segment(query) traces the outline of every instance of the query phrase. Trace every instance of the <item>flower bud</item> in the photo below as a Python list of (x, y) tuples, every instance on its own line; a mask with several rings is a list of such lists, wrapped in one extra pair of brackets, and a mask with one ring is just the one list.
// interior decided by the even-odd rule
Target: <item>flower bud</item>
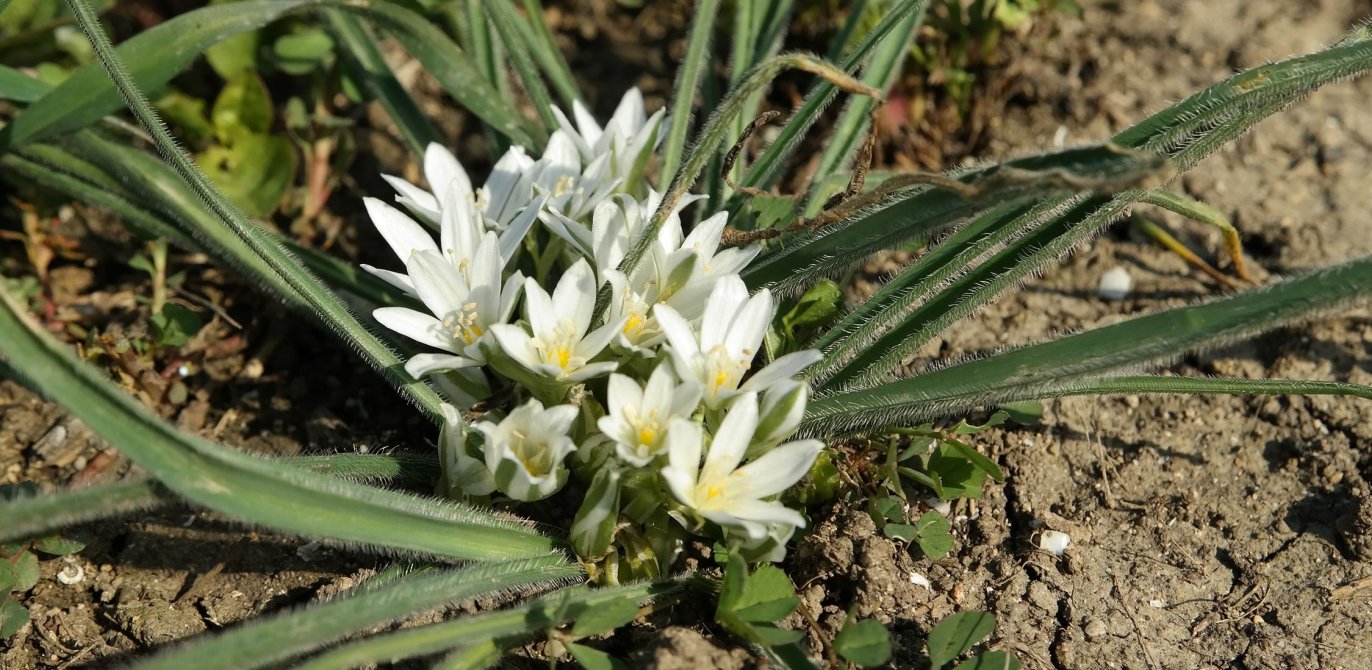
[(620, 474), (615, 468), (603, 468), (597, 472), (576, 515), (571, 528), (570, 538), (573, 549), (583, 560), (595, 561), (610, 552), (618, 520), (618, 511), (620, 495)]
[(458, 499), (468, 496), (482, 496), (491, 493), (495, 487), (491, 474), (482, 461), (472, 455), (467, 448), (468, 436), (467, 425), (455, 407), (444, 403), (440, 408), (444, 418), (439, 439), (439, 450), (441, 474), (438, 494), (451, 499)]
[(803, 418), (809, 392), (808, 384), (802, 381), (789, 379), (774, 383), (766, 391), (761, 400), (759, 423), (748, 453), (748, 457), (754, 457), (787, 439), (797, 430)]

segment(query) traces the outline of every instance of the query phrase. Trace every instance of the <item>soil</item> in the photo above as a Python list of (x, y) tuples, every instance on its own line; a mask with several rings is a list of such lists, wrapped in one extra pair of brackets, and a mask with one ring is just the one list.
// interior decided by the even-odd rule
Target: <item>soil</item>
[[(1000, 622), (988, 646), (1010, 649), (1030, 668), (1367, 668), (1372, 635), (1372, 403), (1342, 398), (1125, 397), (1052, 400), (1038, 424), (977, 434), (974, 444), (1002, 464), (1008, 481), (952, 509), (957, 549), (936, 562), (879, 534), (859, 504), (836, 504), (820, 512), (787, 561), (807, 611), (831, 634), (850, 610), (888, 623), (897, 645), (892, 667), (921, 667), (925, 634), (935, 622), (954, 612), (982, 608)], [(1006, 94), (995, 115), (978, 120), (977, 143), (951, 129), (942, 147), (981, 146), (975, 157), (947, 153), (949, 165), (965, 158), (996, 158), (1105, 138), (1171, 101), (1240, 69), (1319, 48), (1372, 12), (1369, 2), (1314, 0), (1306, 3), (1166, 0), (1155, 2), (1083, 2), (1083, 18), (1041, 20), (1025, 33), (1004, 39), (1004, 67), (983, 72), (987, 87)], [(139, 651), (344, 589), (384, 560), (243, 530), (204, 512), (165, 510), (71, 532), (90, 546), (72, 559), (86, 578), (69, 586), (54, 579), (65, 559), (47, 560), (39, 586), (24, 596), (34, 622), (0, 649), (4, 668), (106, 666)], [(1372, 253), (1372, 193), (1365, 180), (1372, 163), (1372, 79), (1326, 87), (1178, 179), (1179, 190), (1219, 208), (1241, 229), (1253, 272), (1264, 281)], [(215, 299), (244, 329), (223, 328), (243, 346), (201, 355), (205, 372), (188, 378), (189, 400), (163, 411), (187, 428), (239, 447), (274, 453), (396, 446), (421, 450), (429, 434), (387, 389), (309, 327), (263, 311), (263, 301), (238, 287)], [(1224, 291), (1215, 282), (1121, 226), (931, 344), (921, 359), (973, 354), (1201, 300)], [(1372, 312), (1353, 308), (1215, 351), (1181, 357), (1170, 369), (1180, 373), (1372, 382)], [(126, 471), (87, 430), (11, 382), (0, 383), (0, 482), (33, 479), (54, 487), (76, 476), (114, 477)], [(636, 667), (758, 667), (739, 641), (706, 624), (708, 610), (690, 604), (654, 616), (605, 644)], [(587, 12), (551, 16), (575, 55), (601, 48), (650, 74), (635, 80), (660, 101), (682, 29), (679, 13), (663, 9), (662, 32), (644, 31), (660, 49), (625, 46), (624, 7), (595, 1)], [(68, 304), (96, 304), (95, 294), (128, 292), (131, 277), (88, 276), (92, 269), (58, 262), (53, 282), (71, 286)], [(1218, 233), (1174, 216), (1141, 208), (1211, 260), (1223, 257)], [(1096, 291), (1102, 273), (1119, 266), (1133, 277), (1133, 290), (1124, 301), (1103, 301)], [(137, 332), (136, 308), (107, 298), (103, 320)], [(1039, 535), (1049, 529), (1069, 533), (1072, 543), (1061, 558), (1036, 549)], [(900, 256), (872, 261), (867, 277), (893, 270)]]

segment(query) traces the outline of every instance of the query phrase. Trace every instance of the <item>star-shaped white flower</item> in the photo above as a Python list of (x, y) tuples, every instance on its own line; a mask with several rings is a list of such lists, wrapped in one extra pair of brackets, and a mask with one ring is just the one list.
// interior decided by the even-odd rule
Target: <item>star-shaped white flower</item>
[(639, 467), (646, 466), (663, 451), (668, 426), (673, 418), (687, 418), (697, 409), (701, 395), (700, 386), (693, 382), (680, 383), (668, 366), (660, 365), (653, 371), (644, 387), (628, 376), (613, 373), (608, 380), (607, 415), (598, 420), (598, 428), (616, 443), (616, 453), (621, 460)]
[(781, 526), (804, 527), (805, 521), (799, 513), (772, 499), (804, 477), (824, 446), (819, 440), (801, 440), (780, 445), (745, 465), (741, 465), (759, 421), (757, 394), (749, 392), (740, 396), (725, 416), (708, 449), (704, 450), (704, 432), (701, 424), (685, 419), (674, 419), (667, 438), (668, 464), (661, 472), (673, 496), (680, 502), (705, 518), (727, 529), (741, 530), (749, 541), (760, 541)]
[(719, 279), (708, 299), (697, 332), (686, 318), (669, 305), (659, 304), (653, 308), (655, 316), (668, 342), (668, 349), (678, 374), (684, 378), (698, 380), (703, 387), (705, 404), (712, 408), (720, 407), (742, 391), (763, 391), (773, 383), (790, 378), (822, 358), (819, 351), (805, 350), (784, 355), (743, 381), (760, 349), (773, 313), (772, 295), (765, 288), (749, 298), (744, 282), (736, 275), (728, 275)]
[(526, 369), (558, 382), (578, 382), (612, 372), (618, 364), (614, 362), (591, 362), (611, 341), (622, 324), (614, 321), (588, 333), (593, 314), (597, 287), (592, 270), (585, 260), (579, 260), (562, 276), (551, 297), (532, 277), (525, 282), (525, 302), (526, 314), (532, 334), (515, 325), (492, 325), (492, 332), (503, 351)]
[(573, 141), (582, 155), (583, 162), (590, 164), (598, 157), (607, 156), (611, 159), (611, 174), (617, 178), (627, 178), (643, 160), (645, 152), (653, 150), (660, 137), (659, 130), (666, 111), (660, 109), (650, 117), (646, 113), (642, 93), (636, 88), (630, 88), (623, 96), (610, 121), (602, 128), (587, 108), (579, 102), (573, 104), (574, 123), (559, 109), (552, 109), (562, 129)]
[(483, 420), (475, 426), (485, 437), (484, 453), (486, 468), (492, 473), (496, 487), (510, 497), (522, 501), (538, 500), (552, 495), (567, 482), (568, 472), (562, 461), (577, 448), (567, 433), (578, 414), (577, 408), (568, 404), (546, 408), (536, 400), (531, 400), (513, 411), (498, 424)]
[(375, 310), (372, 315), (383, 325), (418, 342), (443, 350), (444, 354), (427, 353), (415, 355), (406, 365), (406, 370), (414, 377), (481, 364), (486, 361), (481, 344), (490, 342), (490, 330), (494, 325), (508, 322), (524, 281), (518, 271), (506, 281), (501, 278), (503, 264), (498, 251), (498, 239), (495, 233), (487, 232), (473, 255), (460, 269), (436, 250), (415, 250), (411, 254), (406, 268), (414, 291), (430, 313), (402, 307), (386, 307)]

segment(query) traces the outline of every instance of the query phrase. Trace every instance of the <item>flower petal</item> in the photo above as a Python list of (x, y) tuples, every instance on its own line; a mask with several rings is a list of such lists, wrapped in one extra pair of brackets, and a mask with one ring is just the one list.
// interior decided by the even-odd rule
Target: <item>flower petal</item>
[(753, 498), (763, 498), (781, 493), (804, 477), (824, 447), (823, 441), (815, 440), (800, 440), (778, 446), (737, 471), (730, 477), (746, 488), (746, 496)]
[[(675, 352), (685, 360), (690, 360), (701, 353), (694, 332), (687, 321), (674, 309), (664, 304), (658, 304), (653, 306), (653, 314), (669, 344)], [(693, 376), (691, 371), (677, 368), (676, 372), (684, 378), (688, 376)]]
[(729, 409), (714, 436), (702, 470), (701, 479), (707, 481), (722, 481), (738, 467), (751, 441), (758, 424), (758, 402), (756, 393), (746, 393), (739, 396)]
[(365, 264), (360, 264), (363, 269), (374, 276), (399, 289), (410, 295), (416, 295), (414, 284), (410, 277), (406, 274), (378, 268)]
[(466, 357), (449, 354), (427, 353), (421, 353), (410, 358), (405, 364), (405, 369), (412, 377), (419, 379), (431, 374), (464, 368), (480, 366), (479, 362)]
[(424, 159), (424, 174), (432, 191), (439, 202), (445, 202), (450, 191), (465, 197), (470, 197), (472, 190), (470, 179), (461, 164), (449, 150), (437, 143), (430, 143), (426, 148)]
[(459, 353), (440, 321), (433, 316), (412, 309), (399, 307), (384, 307), (373, 311), (373, 317), (384, 326), (416, 341), (452, 353)]
[(742, 390), (755, 391), (761, 392), (776, 382), (794, 377), (807, 367), (821, 360), (824, 356), (817, 350), (803, 350), (781, 356), (749, 378), (741, 387)]
[(399, 258), (406, 262), (414, 251), (438, 251), (438, 246), (426, 230), (406, 215), (393, 207), (377, 199), (368, 197), (364, 199), (364, 203), (373, 224)]

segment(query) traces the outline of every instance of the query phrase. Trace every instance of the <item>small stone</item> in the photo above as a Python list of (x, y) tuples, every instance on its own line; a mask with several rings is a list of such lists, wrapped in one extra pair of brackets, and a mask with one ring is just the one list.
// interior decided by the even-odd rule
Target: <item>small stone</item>
[(1039, 542), (1039, 548), (1050, 553), (1058, 557), (1062, 556), (1070, 544), (1070, 536), (1066, 533), (1060, 531), (1046, 530), (1040, 535)]
[(1108, 634), (1108, 628), (1101, 620), (1093, 619), (1086, 622), (1083, 629), (1087, 639), (1092, 641), (1100, 639)]
[(1132, 278), (1125, 268), (1117, 266), (1105, 272), (1101, 277), (1098, 287), (1098, 295), (1102, 298), (1108, 300), (1121, 300), (1128, 296), (1132, 288)]

